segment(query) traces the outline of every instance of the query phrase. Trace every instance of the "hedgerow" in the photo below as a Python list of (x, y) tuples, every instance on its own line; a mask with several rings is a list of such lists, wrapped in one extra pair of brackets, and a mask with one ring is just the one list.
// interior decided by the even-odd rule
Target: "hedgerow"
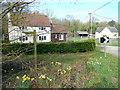
[[(91, 51), (95, 49), (95, 40), (93, 39), (89, 39), (87, 40), (76, 42), (71, 42), (55, 43), (51, 42), (47, 43), (37, 43), (37, 54), (52, 53), (69, 53), (84, 52)], [(12, 52), (16, 52), (16, 54), (25, 53), (23, 54), (30, 55), (34, 53), (34, 44), (32, 43), (6, 43), (8, 44), (3, 44), (2, 47), (2, 52), (3, 56), (5, 54), (7, 54), (11, 52), (12, 55)]]

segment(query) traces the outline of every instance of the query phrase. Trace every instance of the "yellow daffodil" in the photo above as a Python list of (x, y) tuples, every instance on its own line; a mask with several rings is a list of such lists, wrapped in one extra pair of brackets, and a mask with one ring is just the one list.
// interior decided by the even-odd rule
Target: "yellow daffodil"
[(102, 58), (101, 56), (100, 58)]
[(58, 72), (63, 70), (59, 69), (58, 68)]
[(67, 70), (71, 70), (72, 69), (69, 65), (69, 67), (67, 67)]
[(50, 81), (52, 81), (52, 79), (48, 77), (46, 78)]
[(36, 79), (35, 78), (31, 78), (32, 81)]
[(25, 75), (21, 78), (25, 78), (27, 76)]
[(17, 76), (16, 79), (20, 79), (21, 78)]
[(60, 65), (62, 64), (58, 62), (57, 64)]
[(25, 81), (28, 79), (26, 78), (22, 79)]
[(66, 73), (65, 69), (64, 72), (65, 73)]
[(25, 78), (28, 80), (30, 80), (30, 78), (28, 77)]
[(22, 82), (25, 82), (27, 79), (25, 77)]
[(42, 75), (38, 78), (42, 78), (45, 79), (45, 75)]

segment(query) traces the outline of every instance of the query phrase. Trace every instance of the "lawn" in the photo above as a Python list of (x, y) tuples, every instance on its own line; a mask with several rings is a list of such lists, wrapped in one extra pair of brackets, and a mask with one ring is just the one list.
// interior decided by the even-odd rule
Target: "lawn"
[[(110, 46), (120, 46), (119, 39), (109, 39), (109, 42), (105, 44), (107, 45)], [(99, 39), (96, 39), (96, 43), (99, 45), (104, 45), (104, 44), (99, 42)]]
[(82, 38), (82, 39), (79, 37), (67, 37), (67, 41), (80, 41), (88, 39), (86, 38)]
[(77, 53), (57, 54), (46, 54), (38, 55), (38, 68), (36, 72), (34, 69), (34, 67), (33, 56), (30, 55), (26, 56), (22, 56), (14, 62), (16, 66), (21, 65), (17, 63), (23, 62), (22, 63), (22, 70), (19, 71), (18, 72), (14, 66), (13, 70), (12, 68), (10, 72), (4, 73), (3, 80), (3, 87), (6, 88), (18, 88), (16, 87), (23, 88), (28, 88), (26, 87), (33, 88), (43, 88), (47, 87), (54, 88), (72, 88), (70, 87), (77, 88), (118, 88), (118, 59), (109, 54), (108, 53), (106, 58), (104, 57), (104, 53), (97, 50), (94, 50), (96, 51)]

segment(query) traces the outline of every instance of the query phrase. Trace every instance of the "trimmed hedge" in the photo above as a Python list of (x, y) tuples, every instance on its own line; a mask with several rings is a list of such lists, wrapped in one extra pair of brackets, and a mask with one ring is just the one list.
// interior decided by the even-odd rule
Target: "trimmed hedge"
[[(37, 52), (38, 54), (51, 53), (70, 53), (83, 52), (90, 51), (94, 50), (96, 45), (95, 44), (95, 40), (93, 39), (87, 39), (89, 40), (85, 40), (80, 42), (72, 42), (56, 43), (51, 42), (49, 43), (37, 43)], [(17, 55), (18, 54), (23, 53), (28, 55), (29, 54), (33, 54), (34, 52), (34, 44), (32, 43), (16, 43), (10, 44), (10, 43), (8, 44), (3, 44), (2, 49), (3, 47), (2, 52), (3, 54), (7, 54), (9, 53), (13, 54), (14, 51)]]

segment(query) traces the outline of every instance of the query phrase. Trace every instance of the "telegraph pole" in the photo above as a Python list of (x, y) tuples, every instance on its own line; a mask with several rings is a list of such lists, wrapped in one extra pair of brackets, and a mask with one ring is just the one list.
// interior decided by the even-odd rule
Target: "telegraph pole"
[(88, 13), (89, 15), (89, 38), (92, 38), (92, 13)]

